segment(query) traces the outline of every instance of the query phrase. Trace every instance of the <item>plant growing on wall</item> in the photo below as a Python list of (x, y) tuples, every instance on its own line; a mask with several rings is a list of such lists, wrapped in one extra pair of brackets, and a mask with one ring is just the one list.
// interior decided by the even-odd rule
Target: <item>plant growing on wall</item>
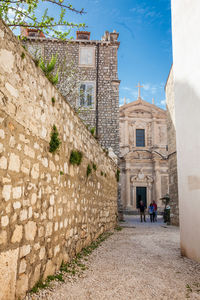
[[(10, 28), (14, 30), (19, 27), (27, 27), (40, 30), (38, 32), (42, 32), (48, 36), (55, 37), (64, 40), (69, 34), (71, 28), (85, 28), (85, 23), (77, 24), (74, 22), (70, 22), (66, 18), (67, 12), (75, 13), (81, 15), (85, 13), (83, 9), (77, 9), (72, 6), (68, 1), (64, 0), (41, 0), (43, 1), (35, 0), (0, 0), (0, 16)], [(50, 9), (53, 13), (50, 15), (48, 9)], [(52, 14), (56, 11), (56, 17)]]
[(95, 163), (92, 164), (94, 165), (92, 165), (94, 170), (96, 171), (97, 169), (97, 167)]
[(91, 174), (92, 170), (91, 166), (90, 165), (89, 163), (87, 167), (87, 173), (86, 171), (87, 177)]
[(116, 174), (116, 179), (118, 183), (119, 181), (120, 171), (121, 170), (117, 169)]
[(52, 129), (51, 136), (51, 137), (49, 145), (50, 146), (49, 148), (49, 152), (53, 153), (57, 152), (56, 151), (59, 147), (61, 143), (61, 142), (59, 138), (59, 134), (57, 129), (55, 125), (54, 124)]
[(51, 100), (52, 102), (53, 107), (55, 103), (55, 98), (53, 96)]
[(93, 129), (92, 127), (90, 131), (93, 136), (94, 136), (95, 132), (95, 128), (93, 126)]
[(43, 71), (45, 75), (49, 80), (52, 84), (57, 84), (58, 80), (58, 76), (59, 68), (57, 68), (57, 71), (55, 75), (54, 76), (55, 67), (57, 59), (57, 54), (54, 56), (53, 54), (50, 61), (46, 60), (46, 62), (41, 56), (40, 60), (39, 65), (42, 70)]
[(73, 150), (71, 152), (70, 159), (70, 163), (73, 165), (80, 165), (82, 160), (83, 155), (82, 152)]
[(26, 53), (22, 52), (21, 57), (23, 60), (25, 58), (25, 54)]

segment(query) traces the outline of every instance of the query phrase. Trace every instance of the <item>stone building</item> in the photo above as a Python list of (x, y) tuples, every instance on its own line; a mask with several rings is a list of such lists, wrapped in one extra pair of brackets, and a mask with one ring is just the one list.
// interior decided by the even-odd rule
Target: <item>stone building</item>
[(173, 66), (171, 67), (165, 88), (166, 95), (167, 113), (167, 126), (168, 148), (168, 155), (169, 177), (169, 195), (170, 199), (171, 217), (171, 223), (174, 225), (179, 225), (179, 216), (178, 193), (178, 187), (177, 164), (176, 141), (175, 118), (175, 114), (174, 91)]
[(120, 107), (120, 117), (119, 121), (120, 129), (120, 158), (121, 180), (120, 184), (121, 196), (121, 203), (125, 211), (135, 211), (138, 207), (140, 200), (143, 200), (147, 207), (153, 199), (156, 201), (161, 210), (163, 207), (161, 197), (168, 193), (168, 173), (167, 150), (167, 128), (166, 111), (158, 107), (143, 100), (139, 95), (137, 100), (128, 104), (125, 104)]
[(119, 155), (119, 87), (117, 59), (117, 54), (119, 45), (118, 38), (119, 34), (114, 31), (110, 33), (107, 30), (101, 40), (90, 40), (90, 32), (78, 31), (76, 35), (76, 40), (71, 40), (63, 41), (56, 39), (51, 39), (39, 36), (39, 32), (28, 29), (21, 29), (21, 35), (26, 37), (24, 43), (32, 55), (37, 57), (41, 56), (48, 59), (57, 54), (57, 61), (60, 68), (59, 75), (59, 82), (57, 87), (61, 93), (72, 106), (78, 110), (80, 116), (89, 128), (95, 128), (97, 137), (104, 148), (112, 148), (115, 154)]

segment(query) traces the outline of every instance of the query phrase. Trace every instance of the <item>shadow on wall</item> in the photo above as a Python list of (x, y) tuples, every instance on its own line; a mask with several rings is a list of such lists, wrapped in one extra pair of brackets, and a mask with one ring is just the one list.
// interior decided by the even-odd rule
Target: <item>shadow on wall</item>
[[(174, 104), (170, 102), (169, 106), (167, 103), (167, 125), (168, 147), (168, 162), (169, 182), (169, 186), (170, 208), (170, 212), (171, 224), (177, 226), (179, 225), (179, 208), (178, 189), (178, 181), (177, 166), (177, 162), (176, 141), (176, 131), (173, 120), (171, 115), (173, 112), (173, 108), (169, 107), (170, 106)], [(174, 102), (174, 98), (173, 98), (169, 100)]]
[(199, 134), (200, 122), (200, 96), (198, 92), (199, 88), (198, 85), (196, 88), (183, 81), (179, 82), (175, 82), (175, 108), (176, 130), (177, 152), (178, 180), (180, 218), (181, 236), (181, 254), (195, 260), (200, 261), (200, 251), (199, 247), (200, 243), (200, 221), (199, 217), (200, 205), (199, 198), (200, 200), (200, 157), (199, 153), (200, 147), (200, 138)]

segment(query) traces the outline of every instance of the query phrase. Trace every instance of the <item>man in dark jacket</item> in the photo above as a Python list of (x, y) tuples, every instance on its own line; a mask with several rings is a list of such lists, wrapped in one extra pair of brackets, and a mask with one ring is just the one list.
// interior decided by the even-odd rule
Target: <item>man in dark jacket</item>
[[(142, 223), (144, 218), (144, 222), (146, 222), (145, 216), (145, 212), (146, 208), (143, 202), (144, 201), (140, 201), (139, 208), (141, 221)], [(143, 215), (143, 218), (142, 217)]]

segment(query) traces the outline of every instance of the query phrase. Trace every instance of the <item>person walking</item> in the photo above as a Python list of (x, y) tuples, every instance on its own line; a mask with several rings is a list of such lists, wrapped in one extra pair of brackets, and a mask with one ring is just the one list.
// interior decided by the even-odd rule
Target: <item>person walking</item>
[(155, 222), (157, 222), (157, 205), (155, 201), (156, 200), (153, 200), (153, 204), (155, 216)]
[(155, 221), (155, 215), (153, 203), (150, 203), (149, 207), (148, 208), (149, 213), (150, 217), (150, 221), (153, 222)]
[(141, 200), (139, 204), (139, 209), (141, 222), (143, 222), (143, 218), (145, 223), (146, 222), (145, 213), (146, 208), (142, 200)]

